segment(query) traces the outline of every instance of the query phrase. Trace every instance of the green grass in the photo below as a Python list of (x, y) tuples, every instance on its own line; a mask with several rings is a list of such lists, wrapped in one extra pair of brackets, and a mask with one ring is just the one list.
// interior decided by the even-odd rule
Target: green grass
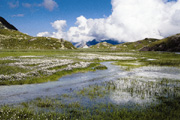
[(10, 63), (15, 63), (17, 61), (13, 60), (0, 60), (0, 65), (4, 65)]
[(122, 61), (118, 61), (112, 64), (122, 66), (122, 70), (123, 69), (128, 71), (132, 69), (137, 68), (144, 66), (144, 63), (142, 62), (137, 61), (139, 60), (135, 61), (137, 60), (120, 60)]
[(76, 92), (76, 94), (80, 97), (87, 97), (92, 100), (99, 99), (97, 98), (102, 98), (106, 96), (110, 93), (110, 89), (107, 88), (109, 87), (105, 87), (100, 85), (94, 85), (86, 88), (84, 88), (81, 90)]
[(67, 65), (62, 65), (64, 66), (58, 66), (51, 68), (49, 68), (49, 70), (53, 70), (62, 69), (67, 67)]
[[(74, 54), (81, 53), (81, 50), (74, 51), (70, 50), (60, 50), (62, 51), (54, 50), (0, 50), (0, 58), (9, 57), (20, 58), (20, 56), (43, 56), (38, 58), (39, 59), (55, 58), (56, 59), (72, 59), (75, 61), (84, 61), (75, 58), (71, 58)], [(21, 84), (29, 84), (46, 82), (50, 81), (54, 81), (58, 80), (62, 76), (74, 73), (81, 72), (90, 71), (98, 69), (105, 69), (105, 66), (101, 67), (99, 63), (95, 63), (97, 62), (100, 62), (98, 61), (91, 61), (94, 62), (92, 65), (87, 68), (70, 70), (71, 71), (62, 71), (54, 74), (50, 76), (45, 75), (41, 74), (41, 76), (35, 76), (21, 80), (15, 81), (1, 81), (0, 84), (2, 85)], [(2, 69), (0, 71), (1, 74), (11, 74), (20, 72), (21, 73), (27, 72), (28, 70), (21, 68), (17, 66), (8, 66), (9, 63), (19, 62), (21, 61), (7, 60), (0, 60), (1, 65), (0, 63)], [(49, 70), (54, 70), (61, 69), (66, 67), (66, 65), (62, 66), (56, 66), (58, 67), (49, 68)], [(31, 67), (35, 67), (38, 65), (36, 64), (25, 65), (23, 66)], [(61, 56), (66, 56), (66, 58), (61, 58)], [(34, 57), (33, 59), (38, 59)], [(25, 59), (23, 58), (22, 58), (20, 59)]]
[(145, 66), (163, 66), (176, 67), (180, 67), (180, 55), (173, 53), (163, 52), (165, 53), (161, 52), (136, 52), (136, 54), (132, 55), (132, 57), (136, 57), (138, 59), (134, 60), (121, 60), (117, 61), (114, 63), (113, 64), (122, 66), (126, 70), (130, 70), (134, 68), (137, 68)]
[(102, 70), (109, 69), (107, 67), (103, 65), (100, 65), (93, 68), (96, 70)]
[[(56, 103), (54, 101), (53, 103), (50, 99), (46, 98), (45, 99), (37, 98), (36, 101), (36, 103), (34, 103), (38, 106), (37, 107), (45, 108), (44, 107), (46, 108), (51, 107)], [(57, 103), (56, 104), (57, 106)]]
[(56, 81), (60, 78), (66, 75), (67, 75), (80, 72), (94, 71), (95, 70), (91, 68), (98, 66), (96, 65), (100, 65), (97, 63), (92, 63), (91, 65), (86, 68), (76, 68), (72, 70), (66, 70), (54, 73), (54, 74), (49, 76), (45, 75), (43, 75), (39, 77), (34, 77), (28, 78), (24, 80), (12, 81), (0, 81), (0, 85), (16, 85), (21, 84), (19, 85), (25, 84), (29, 84), (42, 83), (52, 81)]
[[(174, 53), (170, 53), (154, 52), (140, 52), (141, 57), (146, 57), (147, 59), (141, 59), (140, 62), (143, 62), (147, 65), (152, 65), (163, 66), (167, 66), (180, 67), (180, 55)], [(148, 59), (156, 59), (152, 61), (148, 61), (146, 60)]]
[(26, 69), (15, 66), (12, 66), (0, 65), (0, 74), (9, 75), (10, 74), (23, 73), (28, 72), (28, 70)]
[[(151, 65), (162, 66), (171, 66), (180, 67), (180, 55), (172, 53), (152, 52), (133, 52), (133, 54), (129, 54), (124, 56), (136, 57), (138, 59), (134, 60), (120, 60), (115, 62), (114, 64), (119, 65), (126, 68), (124, 69), (126, 70), (130, 70), (134, 68)], [(95, 51), (91, 49), (86, 50), (82, 49), (77, 49), (79, 50), (60, 50), (62, 51), (54, 50), (0, 50), (0, 58), (8, 57), (10, 56), (19, 58), (21, 56), (44, 56), (39, 59), (43, 59), (46, 57), (59, 58), (62, 56), (66, 56), (66, 59), (70, 59), (69, 58), (73, 59), (78, 62), (79, 61), (83, 61), (75, 58), (71, 58), (73, 55), (81, 53), (91, 53), (103, 55), (109, 55), (109, 53), (122, 53), (124, 52), (110, 51), (112, 50), (106, 51), (99, 50)], [(62, 71), (54, 74), (50, 76), (43, 75), (39, 76), (40, 77), (35, 76), (31, 78), (28, 78), (24, 80), (14, 81), (3, 81), (0, 83), (1, 85), (22, 84), (28, 84), (39, 83), (58, 80), (62, 76), (74, 73), (88, 71), (93, 69), (90, 68), (93, 68), (97, 70), (99, 69), (100, 70), (107, 69), (106, 67), (99, 64), (97, 64), (93, 66), (93, 65), (88, 68), (82, 69), (77, 69), (70, 71)], [(0, 60), (0, 64), (1, 68), (0, 70), (0, 74), (5, 74), (7, 75), (11, 73), (15, 73), (14, 74), (19, 72), (23, 73), (29, 71), (22, 68), (21, 68), (17, 66), (8, 66), (9, 63), (13, 63), (18, 61), (10, 60)], [(67, 66), (58, 66), (50, 69), (51, 70), (55, 70), (60, 69), (65, 67)], [(94, 60), (91, 62), (102, 62), (104, 61)], [(29, 67), (32, 67), (37, 65), (29, 65)], [(152, 61), (151, 61), (147, 59), (156, 59)], [(122, 56), (121, 54), (117, 56)]]
[[(152, 105), (148, 107), (142, 107), (140, 110), (137, 106), (137, 108), (122, 108), (118, 105), (110, 104), (112, 103), (106, 104), (99, 104), (87, 108), (77, 102), (69, 103), (62, 103), (59, 101), (52, 99), (47, 99), (47, 97), (44, 101), (43, 99), (38, 99), (28, 105), (22, 104), (26, 107), (18, 106), (20, 107), (12, 106), (1, 106), (0, 111), (0, 118), (3, 119), (19, 119), (23, 120), (28, 119), (38, 119), (42, 120), (47, 119), (79, 119), (86, 120), (97, 119), (110, 120), (108, 119), (115, 120), (133, 119), (140, 120), (149, 120), (156, 119), (160, 120), (179, 119), (180, 117), (180, 102), (179, 100), (180, 98), (176, 98), (172, 100), (166, 99), (163, 100), (162, 103), (156, 105)], [(36, 106), (32, 107), (31, 108), (31, 104), (33, 104)], [(49, 110), (45, 110), (45, 108), (47, 109)]]
[(177, 35), (170, 36), (166, 38), (156, 41), (148, 45), (147, 46), (148, 50), (153, 51), (167, 51), (176, 52), (180, 51), (179, 46), (180, 41), (179, 36), (179, 34), (175, 34)]
[(148, 45), (157, 41), (157, 39), (149, 38), (145, 38), (147, 39), (137, 41), (135, 42), (129, 42), (118, 45), (116, 45), (118, 49), (120, 49), (122, 51), (132, 51), (133, 50), (138, 51), (142, 48)]

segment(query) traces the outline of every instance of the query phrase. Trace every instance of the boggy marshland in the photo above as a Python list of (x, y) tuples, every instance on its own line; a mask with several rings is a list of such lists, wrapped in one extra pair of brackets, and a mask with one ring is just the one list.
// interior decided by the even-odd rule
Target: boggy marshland
[(180, 119), (180, 53), (156, 52), (124, 52), (104, 50), (79, 49), (77, 50), (65, 50), (59, 51), (39, 50), (35, 51), (25, 50), (14, 51), (8, 50), (0, 50), (0, 119), (5, 120), (32, 120), (71, 119), (123, 119)]

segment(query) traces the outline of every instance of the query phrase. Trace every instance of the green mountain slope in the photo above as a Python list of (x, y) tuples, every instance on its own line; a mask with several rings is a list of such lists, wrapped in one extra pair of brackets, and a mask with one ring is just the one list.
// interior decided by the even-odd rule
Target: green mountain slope
[(113, 45), (106, 43), (100, 43), (91, 47), (91, 48), (102, 49), (113, 49), (123, 51), (161, 51), (176, 52), (180, 52), (180, 34), (178, 34), (162, 39), (147, 38), (143, 40), (135, 41), (137, 42), (129, 42), (117, 45)]
[(180, 34), (177, 34), (163, 39), (161, 40), (159, 40), (150, 44), (145, 47), (139, 50), (142, 51), (161, 51), (176, 52), (180, 52)]
[(129, 42), (117, 45), (113, 45), (105, 42), (99, 43), (90, 47), (90, 48), (103, 49), (111, 49), (115, 50), (128, 51), (138, 51), (148, 45), (156, 41), (158, 41), (158, 39), (149, 38), (145, 38), (147, 39), (137, 41), (135, 42)]
[(62, 39), (59, 39), (47, 37), (33, 37), (26, 34), (24, 34), (18, 31), (6, 29), (0, 29), (0, 49), (75, 49), (75, 47), (69, 42)]
[(99, 43), (90, 47), (90, 48), (101, 49), (109, 49), (113, 48), (114, 45), (111, 44), (106, 42), (103, 42)]
[(150, 44), (156, 41), (158, 41), (158, 39), (150, 38), (145, 38), (147, 39), (137, 41), (135, 42), (129, 42), (117, 45), (117, 47), (116, 48), (121, 50), (124, 51), (133, 50), (137, 51)]

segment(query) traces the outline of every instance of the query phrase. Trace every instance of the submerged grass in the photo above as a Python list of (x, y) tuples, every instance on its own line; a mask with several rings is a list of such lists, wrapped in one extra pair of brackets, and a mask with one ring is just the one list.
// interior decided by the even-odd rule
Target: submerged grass
[(76, 94), (80, 97), (87, 97), (92, 100), (96, 99), (97, 98), (102, 98), (106, 96), (110, 91), (107, 89), (106, 88), (106, 87), (99, 85), (92, 85), (94, 86), (90, 86), (86, 88), (84, 88), (81, 90), (76, 92)]
[(121, 68), (128, 71), (132, 69), (137, 68), (144, 66), (144, 63), (134, 60), (120, 60), (122, 61), (118, 61), (112, 64), (122, 66)]
[[(136, 108), (122, 108), (118, 105), (112, 104), (111, 103), (107, 104), (97, 104), (88, 108), (82, 105), (77, 102), (69, 103), (70, 104), (63, 103), (54, 99), (49, 99), (45, 98), (47, 99), (41, 99), (35, 100), (35, 105), (33, 108), (31, 105), (32, 103), (28, 105), (22, 105), (27, 107), (18, 106), (20, 107), (6, 106), (2, 106), (0, 109), (0, 119), (19, 119), (23, 120), (30, 119), (37, 119), (41, 120), (48, 119), (61, 119), (59, 120), (68, 119), (79, 119), (86, 120), (97, 119), (110, 120), (108, 119), (115, 120), (134, 119), (141, 120), (145, 120), (143, 119), (150, 120), (154, 119), (163, 120), (176, 119), (180, 119), (180, 102), (179, 100), (180, 98), (176, 98), (172, 100), (166, 99), (164, 99), (161, 103), (156, 105), (152, 105), (148, 107)], [(38, 112), (36, 107), (37, 107), (39, 108)], [(44, 108), (48, 109), (49, 110), (45, 110)]]
[(94, 67), (94, 70), (102, 70), (109, 69), (107, 67), (103, 65), (99, 65), (99, 66)]

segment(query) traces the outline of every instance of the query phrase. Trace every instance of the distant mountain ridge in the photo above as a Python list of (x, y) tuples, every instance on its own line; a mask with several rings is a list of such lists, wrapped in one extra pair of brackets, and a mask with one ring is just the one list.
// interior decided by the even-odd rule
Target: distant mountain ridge
[(145, 38), (145, 39), (134, 42), (127, 42), (122, 44), (114, 45), (105, 42), (103, 43), (99, 43), (95, 45), (91, 46), (91, 48), (100, 49), (108, 49), (124, 51), (159, 51), (176, 52), (180, 52), (180, 34), (178, 34), (162, 39), (149, 38)]
[(19, 30), (11, 24), (7, 22), (4, 18), (0, 16), (0, 29), (4, 29), (17, 30), (15, 31)]
[(117, 42), (119, 41), (108, 39), (110, 40), (99, 40), (93, 39), (93, 40), (86, 42), (82, 41), (84, 42), (75, 42), (71, 43), (76, 47), (79, 48), (90, 47), (94, 45), (98, 45), (96, 44), (106, 42), (113, 45), (123, 44), (122, 43), (124, 42)]

